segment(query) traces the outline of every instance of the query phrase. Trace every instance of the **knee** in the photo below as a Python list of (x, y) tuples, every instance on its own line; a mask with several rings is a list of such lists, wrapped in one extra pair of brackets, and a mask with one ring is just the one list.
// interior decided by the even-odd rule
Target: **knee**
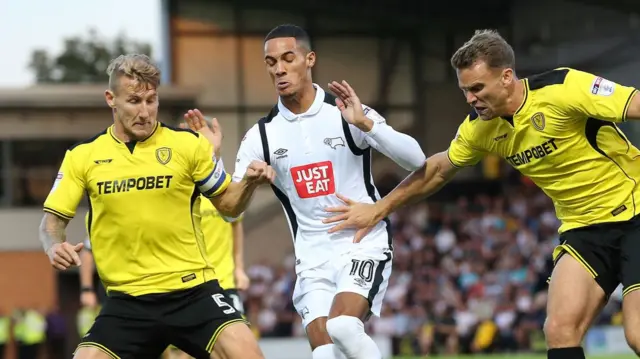
[(359, 318), (342, 315), (337, 317), (329, 319), (326, 324), (326, 329), (333, 342), (339, 345), (344, 343), (351, 339), (357, 337), (360, 333), (364, 333), (364, 324)]
[(569, 318), (560, 316), (548, 316), (545, 321), (543, 329), (546, 341), (549, 348), (570, 347), (579, 345), (582, 339), (582, 335), (580, 327), (580, 323)]

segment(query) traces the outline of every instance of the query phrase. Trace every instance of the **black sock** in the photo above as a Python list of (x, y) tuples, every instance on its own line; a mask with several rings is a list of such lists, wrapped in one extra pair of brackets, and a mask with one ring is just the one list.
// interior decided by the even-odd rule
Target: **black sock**
[(547, 352), (547, 358), (550, 359), (586, 359), (582, 347), (571, 347), (569, 348), (561, 348), (549, 349)]

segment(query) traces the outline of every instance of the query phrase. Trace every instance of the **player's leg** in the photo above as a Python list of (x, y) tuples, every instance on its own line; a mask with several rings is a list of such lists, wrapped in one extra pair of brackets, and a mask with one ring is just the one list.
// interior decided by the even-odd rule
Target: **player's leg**
[(623, 322), (626, 340), (629, 345), (636, 355), (640, 356), (640, 289), (640, 258), (640, 216), (624, 224), (624, 233), (621, 242), (621, 253), (620, 258), (621, 272), (623, 287)]
[(149, 315), (144, 303), (139, 303), (132, 297), (124, 298), (116, 297), (107, 299), (103, 308), (90, 329), (82, 339), (74, 354), (74, 359), (89, 359), (140, 358), (156, 358), (160, 357), (167, 345), (162, 327)]
[(293, 302), (296, 309), (302, 320), (302, 325), (305, 330), (307, 337), (311, 347), (313, 359), (339, 359), (343, 358), (340, 352), (332, 342), (326, 328), (327, 319), (335, 293), (335, 286), (332, 280), (326, 279), (330, 275), (330, 271), (325, 271), (323, 267), (301, 272), (296, 281), (293, 296)]
[(253, 333), (245, 322), (239, 322), (235, 321), (219, 329), (219, 333), (213, 342), (213, 349), (210, 358), (215, 359), (265, 359)]
[(337, 285), (337, 292), (332, 305), (327, 323), (327, 331), (335, 344), (348, 359), (378, 359), (382, 358), (380, 351), (372, 338), (365, 333), (364, 324), (370, 314), (380, 315), (383, 298), (387, 288), (392, 266), (392, 255), (390, 251), (376, 250), (361, 250), (361, 253), (353, 253), (338, 274)]
[(184, 292), (180, 298), (175, 298), (171, 307), (167, 307), (163, 317), (164, 324), (169, 328), (169, 339), (174, 345), (194, 358), (199, 359), (213, 358), (222, 359), (264, 359), (254, 335), (238, 310), (233, 307), (230, 300), (219, 286), (217, 281), (210, 281)]
[(548, 349), (548, 359), (585, 359), (581, 343), (589, 327), (606, 302), (606, 300), (618, 284), (617, 256), (619, 252), (616, 242), (609, 231), (595, 227), (570, 231), (562, 235), (563, 244), (557, 247), (554, 253), (555, 266), (549, 284), (547, 308), (547, 316), (544, 326), (544, 331)]

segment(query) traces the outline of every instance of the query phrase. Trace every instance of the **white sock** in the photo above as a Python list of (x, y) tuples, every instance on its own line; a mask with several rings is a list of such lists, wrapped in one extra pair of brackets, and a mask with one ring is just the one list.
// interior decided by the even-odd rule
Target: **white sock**
[(342, 315), (328, 320), (326, 325), (327, 331), (335, 345), (340, 349), (347, 359), (382, 359), (381, 353), (374, 341), (364, 332), (364, 324), (359, 318)]
[(344, 359), (344, 357), (338, 348), (333, 344), (328, 344), (317, 347), (313, 350), (312, 355), (312, 359)]

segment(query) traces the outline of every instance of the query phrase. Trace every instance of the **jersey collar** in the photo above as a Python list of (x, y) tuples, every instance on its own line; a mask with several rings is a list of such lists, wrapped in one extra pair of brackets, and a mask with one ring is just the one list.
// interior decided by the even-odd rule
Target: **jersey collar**
[(316, 90), (316, 95), (313, 103), (309, 109), (305, 112), (301, 114), (295, 114), (290, 111), (282, 102), (280, 98), (278, 100), (278, 107), (279, 113), (286, 119), (290, 121), (294, 121), (301, 117), (306, 117), (316, 115), (320, 110), (324, 102), (325, 95), (325, 91), (318, 85), (314, 83), (313, 85)]

